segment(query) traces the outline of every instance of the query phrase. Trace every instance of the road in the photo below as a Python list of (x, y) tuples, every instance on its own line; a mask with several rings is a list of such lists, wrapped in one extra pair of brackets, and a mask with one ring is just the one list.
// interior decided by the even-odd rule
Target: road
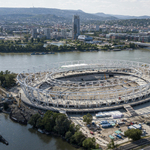
[(146, 147), (140, 150), (150, 150), (150, 146)]
[[(140, 146), (146, 145), (150, 144), (150, 137), (143, 139), (133, 142), (129, 144), (123, 145), (125, 146), (121, 146), (120, 145), (119, 150), (129, 150), (137, 148)], [(148, 148), (147, 150), (149, 150)], [(144, 148), (144, 150), (145, 150), (145, 149)]]

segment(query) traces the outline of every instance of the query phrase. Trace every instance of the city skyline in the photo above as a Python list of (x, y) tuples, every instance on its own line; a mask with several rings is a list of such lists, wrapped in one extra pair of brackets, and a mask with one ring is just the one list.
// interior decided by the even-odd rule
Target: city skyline
[(44, 1), (36, 0), (30, 0), (22, 1), (16, 0), (12, 1), (10, 0), (6, 1), (2, 0), (1, 2), (0, 0), (0, 6), (3, 7), (25, 7), (29, 8), (33, 7), (52, 8), (62, 9), (77, 10), (79, 9), (87, 13), (95, 13), (102, 12), (108, 14), (126, 15), (135, 16), (150, 15), (149, 7), (150, 3), (150, 1), (148, 0), (75, 0), (77, 1), (69, 0), (62, 0), (52, 1), (42, 0)]

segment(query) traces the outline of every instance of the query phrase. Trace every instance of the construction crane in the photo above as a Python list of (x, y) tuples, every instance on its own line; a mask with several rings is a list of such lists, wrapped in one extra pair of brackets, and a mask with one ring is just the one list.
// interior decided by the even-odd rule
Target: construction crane
[(19, 103), (18, 101), (18, 106), (20, 109), (21, 101), (21, 94), (20, 92)]

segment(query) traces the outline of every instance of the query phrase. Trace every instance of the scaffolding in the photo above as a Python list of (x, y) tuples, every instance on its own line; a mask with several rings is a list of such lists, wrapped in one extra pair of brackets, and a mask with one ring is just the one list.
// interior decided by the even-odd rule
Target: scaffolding
[(105, 106), (109, 106), (113, 104), (117, 105), (121, 103), (128, 103), (131, 101), (139, 100), (146, 97), (150, 94), (150, 64), (139, 62), (120, 60), (94, 60), (90, 61), (81, 60), (75, 61), (62, 62), (44, 66), (36, 67), (25, 72), (18, 74), (17, 79), (21, 86), (26, 96), (32, 103), (36, 103), (38, 105), (59, 107), (70, 108), (79, 108), (77, 109), (86, 108), (95, 108)]

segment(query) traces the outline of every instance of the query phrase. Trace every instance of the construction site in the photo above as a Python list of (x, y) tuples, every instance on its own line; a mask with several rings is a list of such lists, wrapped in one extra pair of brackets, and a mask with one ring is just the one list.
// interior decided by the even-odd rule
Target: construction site
[[(19, 123), (27, 125), (28, 120), (29, 120), (32, 115), (37, 113), (37, 110), (31, 109), (23, 103), (22, 104), (21, 97), (21, 92), (18, 96), (18, 90), (19, 92), (18, 88), (20, 87), (16, 86), (12, 88), (8, 91), (7, 91), (4, 89), (0, 88), (0, 97), (1, 95), (0, 100), (1, 98), (0, 103), (0, 108), (1, 112), (8, 114), (9, 114), (10, 118), (14, 121)], [(7, 108), (6, 111), (4, 105), (7, 104)]]
[(150, 65), (145, 63), (128, 61), (118, 60), (95, 60), (91, 61), (84, 61), (66, 62), (54, 64), (42, 66), (35, 68), (34, 66), (33, 70), (24, 71), (23, 73), (18, 74), (17, 79), (23, 91), (20, 91), (24, 97), (24, 103), (40, 109), (56, 111), (64, 110), (68, 113), (79, 113), (96, 112), (115, 109), (124, 108), (132, 113), (130, 107), (143, 103), (147, 102), (150, 94), (150, 82)]
[[(86, 137), (95, 137), (97, 143), (104, 149), (106, 148), (108, 143), (113, 139), (116, 144), (122, 144), (131, 140), (124, 136), (125, 131), (130, 128), (137, 128), (142, 130), (142, 136), (149, 136), (150, 134), (149, 124), (150, 104), (150, 65), (145, 63), (119, 60), (98, 60), (94, 61), (85, 61), (65, 62), (50, 65), (54, 67), (51, 67), (47, 65), (38, 67), (31, 70), (24, 71), (23, 73), (18, 74), (17, 79), (18, 85), (10, 89), (9, 93), (5, 93), (5, 98), (2, 102), (12, 100), (11, 108), (11, 112), (10, 116), (12, 120), (26, 125), (31, 115), (49, 110), (57, 112), (63, 112), (67, 114), (69, 119), (77, 125), (79, 125), (82, 132)], [(89, 126), (83, 122), (83, 115), (88, 113), (92, 114), (93, 118), (92, 122)]]

